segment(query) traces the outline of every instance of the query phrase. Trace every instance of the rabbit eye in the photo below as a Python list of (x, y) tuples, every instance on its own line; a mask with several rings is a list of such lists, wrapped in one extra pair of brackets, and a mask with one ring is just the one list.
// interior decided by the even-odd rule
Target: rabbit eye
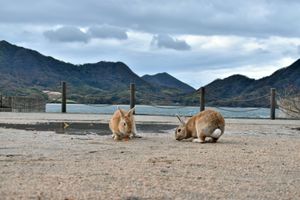
[(178, 129), (178, 132), (182, 131), (180, 130), (182, 129)]
[(123, 125), (126, 126), (126, 123), (124, 121)]

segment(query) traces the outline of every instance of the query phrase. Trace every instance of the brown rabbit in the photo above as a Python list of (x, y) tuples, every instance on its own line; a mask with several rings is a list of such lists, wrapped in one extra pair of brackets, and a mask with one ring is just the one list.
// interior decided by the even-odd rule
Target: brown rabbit
[(118, 108), (118, 109), (113, 115), (109, 123), (109, 127), (112, 132), (112, 136), (114, 140), (128, 139), (136, 136), (136, 130), (135, 121), (133, 113), (135, 108), (130, 109), (128, 112), (122, 109)]
[(175, 132), (175, 139), (178, 140), (193, 138), (193, 142), (197, 142), (204, 143), (206, 137), (211, 137), (210, 142), (216, 142), (219, 138), (224, 132), (225, 128), (225, 121), (222, 115), (218, 112), (211, 110), (205, 110), (192, 117), (186, 122), (185, 122), (178, 116), (177, 116), (179, 120), (181, 123), (177, 128)]

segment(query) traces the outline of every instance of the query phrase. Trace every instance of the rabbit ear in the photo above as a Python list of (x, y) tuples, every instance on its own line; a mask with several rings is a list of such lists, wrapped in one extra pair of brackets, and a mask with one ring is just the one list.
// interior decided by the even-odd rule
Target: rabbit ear
[(128, 111), (128, 115), (130, 116), (133, 115), (134, 110), (135, 112), (135, 107), (134, 107)]
[(178, 114), (177, 116), (176, 114), (176, 116), (182, 125), (185, 125), (185, 123)]
[(119, 112), (120, 110), (121, 116), (123, 119), (125, 115), (125, 114), (123, 110), (118, 107)]

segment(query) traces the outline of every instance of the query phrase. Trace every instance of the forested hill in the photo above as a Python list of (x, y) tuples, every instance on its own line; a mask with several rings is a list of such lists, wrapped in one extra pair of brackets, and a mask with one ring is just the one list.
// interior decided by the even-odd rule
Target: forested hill
[[(137, 88), (136, 97), (137, 104), (162, 104), (169, 105), (173, 104), (194, 105), (199, 105), (199, 93), (190, 86), (173, 77), (167, 73), (159, 73), (155, 75), (147, 75), (140, 77), (136, 74), (125, 64), (121, 62), (108, 62), (102, 61), (97, 63), (78, 65), (68, 63), (43, 55), (36, 51), (17, 46), (4, 41), (0, 41), (0, 92), (4, 95), (20, 95), (24, 96), (39, 95), (46, 97), (42, 92), (43, 90), (60, 91), (60, 81), (66, 81), (68, 85), (68, 99), (72, 100), (79, 103), (129, 103), (129, 87), (130, 83), (135, 83)], [(290, 66), (281, 69), (268, 76), (258, 80), (251, 79), (245, 76), (239, 75), (233, 75), (224, 79), (218, 79), (206, 85), (206, 99), (207, 105), (216, 106), (268, 106), (269, 102), (269, 98), (270, 88), (276, 88), (279, 94), (289, 87), (300, 90), (300, 60), (298, 60)], [(250, 99), (258, 99), (254, 101), (246, 101)]]
[[(300, 59), (295, 62), (289, 66), (279, 69), (269, 76), (256, 80), (240, 75), (233, 75), (229, 77), (222, 79), (218, 79), (212, 82), (205, 86), (206, 94), (206, 99), (207, 105), (216, 106), (230, 106), (261, 107), (265, 107), (269, 106), (269, 98), (271, 88), (275, 88), (278, 95), (282, 94), (291, 88), (296, 91), (300, 89)], [(195, 103), (199, 100), (199, 95), (192, 94), (190, 95), (186, 95), (183, 100), (189, 104)]]
[[(68, 85), (68, 98), (79, 103), (128, 103), (129, 97), (129, 87), (130, 83), (135, 83), (137, 87), (137, 103), (147, 103), (159, 100), (164, 103), (170, 103), (177, 102), (177, 95), (185, 94), (185, 90), (180, 88), (169, 88), (162, 85), (154, 85), (144, 80), (136, 74), (125, 64), (121, 62), (107, 62), (103, 61), (91, 64), (76, 65), (58, 60), (48, 56), (45, 56), (36, 51), (17, 46), (4, 41), (0, 41), (0, 92), (5, 95), (20, 95), (24, 96), (31, 95), (43, 95), (42, 90), (60, 91), (60, 81), (66, 81)], [(184, 83), (174, 78), (174, 85), (177, 80), (180, 85)]]

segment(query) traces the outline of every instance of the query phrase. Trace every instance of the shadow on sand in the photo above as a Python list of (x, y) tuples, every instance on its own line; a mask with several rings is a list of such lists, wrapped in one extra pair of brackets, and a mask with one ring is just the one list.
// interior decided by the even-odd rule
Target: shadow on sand
[[(0, 122), (0, 127), (10, 129), (28, 130), (33, 131), (53, 131), (59, 134), (83, 135), (91, 134), (104, 135), (109, 135), (112, 133), (110, 132), (108, 124), (98, 123), (76, 123), (56, 122), (53, 122), (49, 123), (26, 124), (1, 124)], [(172, 125), (158, 124), (137, 124), (137, 130), (138, 132), (149, 133), (168, 133), (173, 132), (173, 130), (176, 126)]]

